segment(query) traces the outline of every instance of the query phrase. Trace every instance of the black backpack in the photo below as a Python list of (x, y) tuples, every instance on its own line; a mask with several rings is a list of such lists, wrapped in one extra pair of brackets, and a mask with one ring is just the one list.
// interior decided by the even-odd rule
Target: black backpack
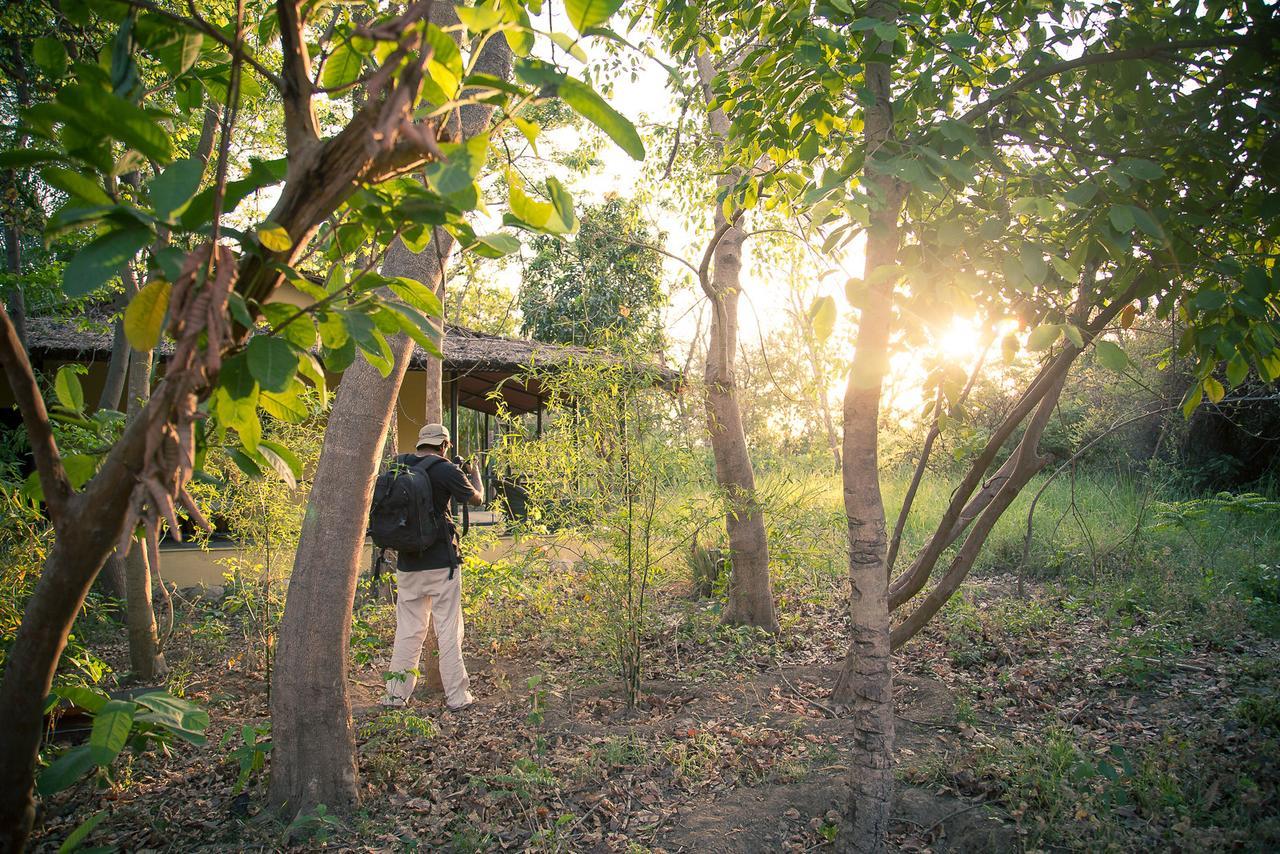
[(428, 474), (433, 465), (445, 461), (441, 457), (430, 455), (422, 457), (412, 454), (402, 454), (376, 479), (369, 517), (369, 530), (375, 546), (379, 548), (414, 553), (425, 551), (443, 536), (448, 536), (448, 525), (435, 508), (433, 484)]

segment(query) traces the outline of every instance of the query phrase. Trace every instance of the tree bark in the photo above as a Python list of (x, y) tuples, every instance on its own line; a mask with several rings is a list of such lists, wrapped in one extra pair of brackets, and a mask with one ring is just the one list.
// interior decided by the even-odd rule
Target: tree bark
[[(838, 839), (842, 851), (884, 852), (894, 786), (892, 760), (894, 723), (888, 594), (886, 521), (878, 469), (878, 413), (883, 380), (888, 364), (888, 350), (895, 279), (873, 275), (879, 268), (895, 264), (900, 239), (898, 221), (904, 190), (892, 176), (866, 168), (866, 181), (875, 204), (868, 227), (864, 278), (872, 285), (859, 320), (854, 358), (848, 378), (844, 403), (843, 490), (848, 529), (850, 593), (851, 643), (832, 698), (852, 711), (855, 740), (850, 759), (850, 794), (847, 829)], [(866, 63), (866, 94), (873, 101), (866, 108), (864, 146), (869, 160), (895, 136), (889, 64), (881, 60)], [(870, 0), (866, 14), (872, 18), (895, 23), (899, 12), (896, 0)], [(892, 54), (893, 44), (877, 38), (876, 54)]]
[[(699, 281), (710, 302), (712, 311), (705, 377), (705, 405), (718, 485), (725, 493), (729, 505), (725, 520), (732, 565), (723, 619), (727, 624), (756, 626), (774, 634), (779, 631), (769, 573), (769, 558), (763, 512), (759, 502), (737, 394), (735, 362), (738, 345), (738, 304), (740, 299), (743, 232), (726, 218), (722, 205), (716, 204), (715, 221), (717, 240), (713, 245), (711, 274), (707, 275), (705, 261)], [(721, 147), (729, 132), (729, 122), (721, 109), (713, 109), (708, 118), (711, 133)], [(711, 102), (711, 84), (715, 74), (709, 57), (703, 52), (696, 59), (706, 101)], [(734, 185), (741, 175), (740, 170), (730, 170), (716, 181), (721, 190)]]
[[(110, 560), (122, 562), (125, 572), (126, 594), (126, 620), (132, 676), (138, 681), (150, 684), (162, 679), (168, 672), (161, 645), (154, 607), (152, 579), (152, 568), (142, 543), (136, 543), (123, 558), (118, 551)], [(150, 396), (150, 386), (154, 354), (150, 351), (132, 351), (130, 358), (131, 367), (128, 377), (127, 401), (128, 419), (137, 419)]]
[[(349, 633), (373, 480), (413, 345), (403, 336), (390, 341), (396, 359), (391, 374), (383, 379), (365, 360), (357, 360), (342, 377), (331, 413), (306, 512), (278, 638), (271, 696), (273, 743), (269, 798), (274, 807), (292, 816), (322, 803), (331, 809), (348, 810), (359, 803), (357, 760), (348, 689)], [(384, 261), (383, 274), (411, 276), (439, 292), (453, 239), (437, 228), (427, 249), (417, 257), (396, 240)], [(490, 39), (477, 63), (477, 70), (506, 79), (511, 73), (513, 58), (504, 38)], [(478, 105), (462, 108), (459, 120), (461, 136), (470, 137), (488, 128), (493, 107)], [(451, 6), (436, 4), (437, 15), (453, 15)]]
[[(123, 317), (118, 317), (113, 324), (113, 338), (111, 355), (108, 364), (107, 373), (97, 407), (98, 409), (119, 410), (129, 367), (130, 349), (123, 325)], [(128, 302), (128, 295), (116, 307), (122, 311)]]
[(391, 340), (395, 361), (390, 376), (384, 379), (363, 359), (352, 364), (339, 383), (305, 515), (278, 636), (271, 695), (273, 748), (269, 789), (270, 802), (291, 817), (324, 803), (330, 810), (347, 811), (359, 804), (355, 738), (351, 720), (348, 679), (351, 614), (367, 523), (366, 514), (382, 444), (392, 416), (394, 401), (412, 351), (412, 342), (403, 335)]

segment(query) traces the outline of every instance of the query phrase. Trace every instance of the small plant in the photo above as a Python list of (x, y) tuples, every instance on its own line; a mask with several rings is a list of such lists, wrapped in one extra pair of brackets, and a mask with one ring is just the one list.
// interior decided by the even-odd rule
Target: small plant
[(342, 826), (341, 820), (329, 813), (325, 804), (319, 804), (308, 812), (300, 812), (286, 828), (283, 839), (286, 845), (306, 841), (324, 845), (328, 842), (331, 833)]
[(208, 713), (193, 704), (162, 692), (150, 692), (138, 695), (131, 700), (115, 700), (98, 690), (77, 686), (66, 686), (55, 689), (46, 706), (46, 713), (54, 711), (61, 700), (65, 700), (87, 712), (94, 719), (89, 741), (64, 751), (41, 772), (37, 780), (37, 790), (43, 797), (64, 790), (90, 772), (102, 783), (114, 782), (113, 765), (125, 746), (139, 753), (155, 745), (166, 752), (174, 736), (195, 745), (204, 745), (209, 719)]
[(236, 735), (239, 734), (241, 743), (229, 752), (230, 757), (239, 764), (239, 772), (232, 793), (237, 795), (244, 791), (252, 776), (264, 769), (266, 756), (272, 746), (270, 739), (270, 722), (256, 726), (244, 725), (239, 732), (230, 729), (224, 734), (220, 744), (224, 748), (235, 740)]

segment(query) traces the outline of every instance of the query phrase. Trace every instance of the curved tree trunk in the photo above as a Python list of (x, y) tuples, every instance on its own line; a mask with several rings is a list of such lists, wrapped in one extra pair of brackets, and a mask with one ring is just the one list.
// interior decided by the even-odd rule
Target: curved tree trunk
[[(273, 737), (269, 799), (274, 806), (292, 816), (322, 803), (331, 809), (348, 810), (359, 802), (357, 759), (348, 692), (349, 633), (374, 475), (412, 349), (412, 341), (401, 336), (391, 342), (395, 358), (393, 370), (385, 379), (363, 360), (357, 360), (342, 377), (331, 413), (304, 521), (278, 638), (271, 697)], [(407, 275), (440, 292), (445, 264), (454, 244), (450, 235), (437, 228), (428, 249), (416, 256), (397, 241), (391, 248), (382, 268), (385, 275)], [(512, 56), (504, 38), (489, 40), (476, 69), (506, 79), (511, 74)], [(493, 107), (480, 105), (462, 109), (460, 119), (462, 137), (472, 136), (488, 127)], [(432, 13), (453, 15), (451, 6), (437, 3)]]
[[(883, 378), (886, 371), (895, 280), (881, 275), (878, 284), (871, 287), (859, 320), (854, 359), (847, 382), (844, 406), (843, 491), (848, 524), (851, 633), (851, 644), (832, 699), (852, 710), (855, 739), (849, 762), (850, 775), (849, 826), (838, 840), (843, 851), (878, 852), (885, 850), (894, 784), (892, 762), (894, 731), (885, 513), (879, 482), (878, 455), (878, 417)], [(875, 283), (874, 270), (895, 264), (900, 239), (898, 221), (904, 191), (894, 178), (868, 168), (866, 180), (877, 205), (873, 208), (867, 238), (864, 279)], [(867, 95), (874, 101), (867, 106), (864, 144), (869, 158), (895, 137), (889, 66), (882, 60), (866, 64)], [(895, 23), (899, 12), (896, 0), (870, 0), (867, 16)], [(877, 38), (877, 52), (892, 54), (892, 44)]]
[[(717, 484), (725, 491), (729, 506), (725, 519), (732, 564), (724, 621), (731, 624), (756, 626), (775, 634), (779, 630), (769, 575), (769, 559), (763, 512), (759, 503), (737, 395), (735, 364), (738, 342), (738, 303), (740, 299), (743, 232), (726, 219), (723, 206), (716, 204), (715, 234), (720, 238), (713, 248), (711, 275), (700, 274), (702, 288), (711, 303), (712, 314), (705, 375), (708, 428), (716, 467)], [(696, 59), (706, 101), (711, 102), (711, 83), (715, 74), (709, 57), (703, 52)], [(708, 119), (712, 136), (723, 144), (730, 128), (723, 110), (713, 109)], [(731, 170), (717, 180), (721, 189), (735, 184), (741, 173)]]
[(383, 378), (363, 358), (353, 363), (340, 382), (328, 423), (320, 459), (312, 485), (278, 636), (271, 695), (273, 745), (269, 792), (271, 804), (293, 816), (323, 803), (331, 810), (346, 811), (359, 803), (355, 740), (347, 686), (351, 616), (374, 473), (394, 408), (393, 404), (412, 351), (412, 342), (402, 335), (391, 342), (396, 361), (388, 378)]

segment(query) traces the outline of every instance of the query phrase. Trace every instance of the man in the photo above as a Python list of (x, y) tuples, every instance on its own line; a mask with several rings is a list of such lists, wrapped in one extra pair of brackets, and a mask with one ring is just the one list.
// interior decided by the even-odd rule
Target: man
[(461, 602), (461, 578), (458, 536), (447, 506), (450, 499), (476, 506), (484, 502), (482, 481), (473, 463), (467, 473), (449, 460), (450, 434), (443, 425), (434, 423), (423, 427), (418, 436), (416, 461), (411, 464), (428, 475), (431, 481), (435, 510), (444, 520), (444, 533), (432, 546), (419, 553), (400, 552), (397, 563), (397, 626), (383, 706), (401, 707), (407, 704), (416, 684), (415, 672), (418, 667), (430, 621), (434, 620), (439, 647), (439, 665), (448, 708), (459, 712), (473, 702), (461, 649), (464, 629)]

